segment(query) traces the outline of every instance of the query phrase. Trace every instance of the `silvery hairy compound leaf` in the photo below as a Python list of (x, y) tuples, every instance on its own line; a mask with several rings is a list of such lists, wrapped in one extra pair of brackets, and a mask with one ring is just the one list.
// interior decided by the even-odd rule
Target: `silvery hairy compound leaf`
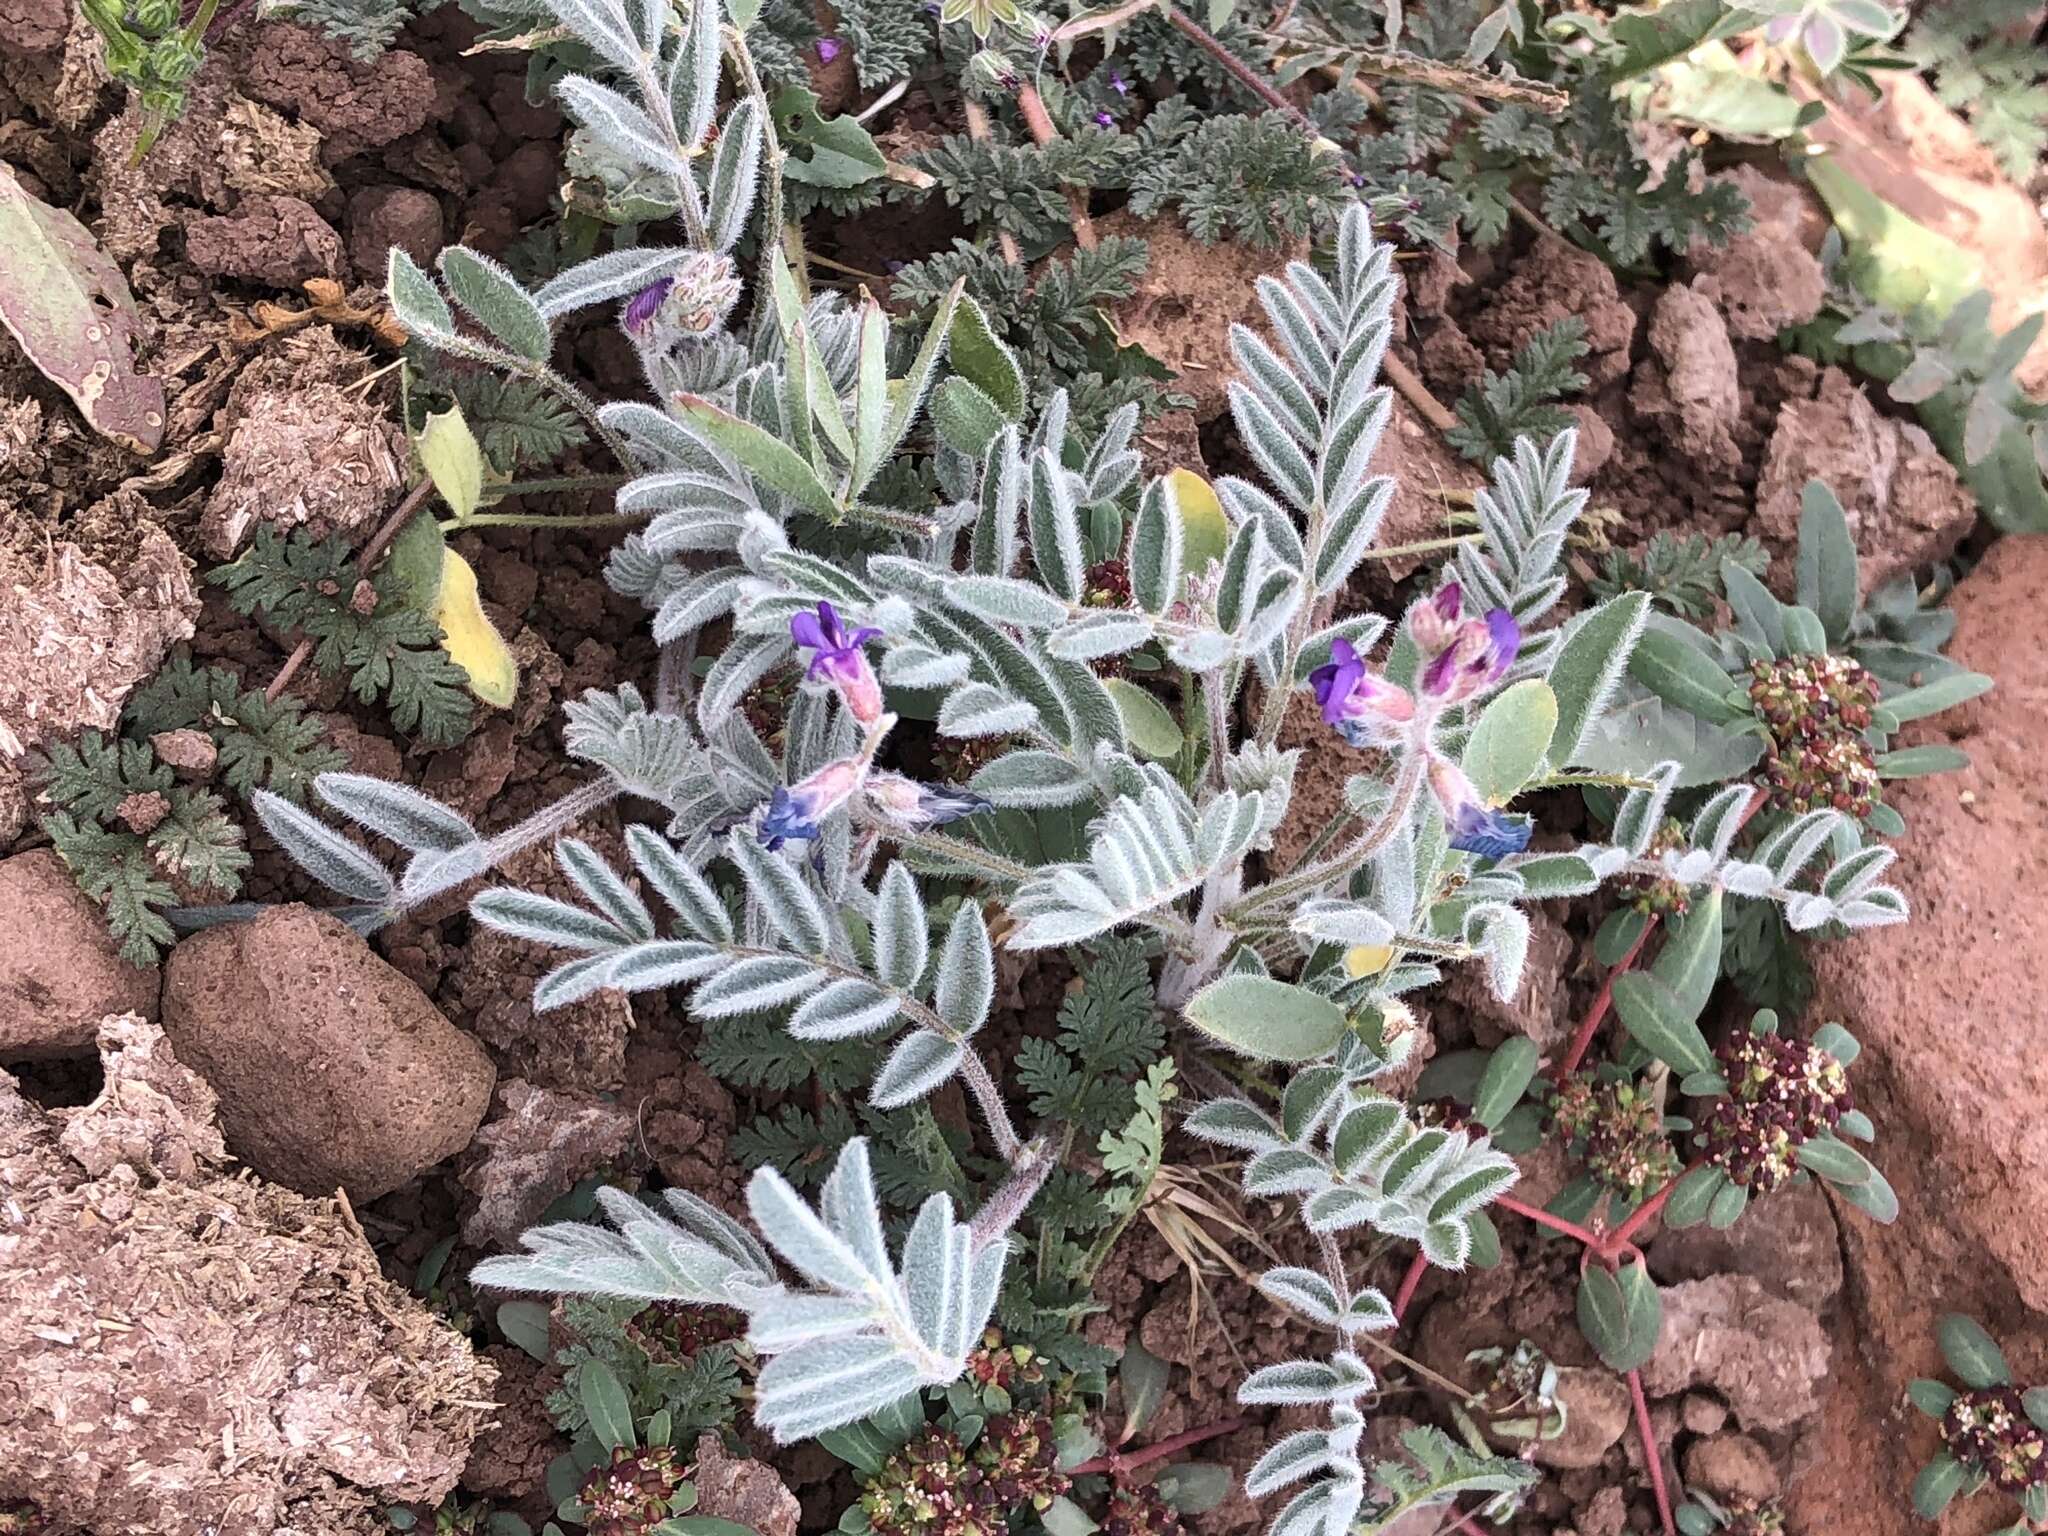
[(1495, 460), (1492, 485), (1476, 493), (1474, 507), (1484, 539), (1481, 545), (1460, 547), (1456, 561), (1458, 575), (1479, 608), (1505, 607), (1520, 624), (1526, 638), (1513, 675), (1541, 674), (1561, 636), (1557, 629), (1537, 631), (1536, 623), (1562, 599), (1567, 582), (1560, 569), (1567, 535), (1586, 504), (1587, 492), (1569, 485), (1576, 448), (1576, 430), (1566, 429), (1541, 450), (1526, 439), (1517, 440), (1512, 457)]
[[(871, 1415), (909, 1393), (958, 1380), (995, 1307), (1007, 1245), (1001, 1233), (977, 1233), (955, 1219), (949, 1197), (934, 1194), (920, 1209), (895, 1260), (890, 1254), (863, 1137), (844, 1146), (814, 1210), (772, 1169), (757, 1170), (748, 1188), (748, 1206), (766, 1247), (741, 1225), (687, 1191), (667, 1190), (659, 1207), (605, 1187), (597, 1195), (610, 1224), (563, 1223), (530, 1229), (522, 1238), (525, 1254), (483, 1260), (471, 1274), (475, 1284), (505, 1289), (733, 1306), (747, 1312), (749, 1345), (764, 1359), (753, 1404), (754, 1419), (782, 1442), (806, 1438)], [(771, 1248), (807, 1283), (799, 1288), (783, 1283), (766, 1249)]]

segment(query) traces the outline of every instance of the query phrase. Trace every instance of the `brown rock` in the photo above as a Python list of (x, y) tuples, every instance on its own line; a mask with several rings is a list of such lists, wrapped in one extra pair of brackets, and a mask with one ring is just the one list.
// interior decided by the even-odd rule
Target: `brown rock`
[(0, 1265), (0, 1429), (6, 1497), (27, 1499), (53, 1528), (117, 1536), (191, 1536), (227, 1532), (366, 1532), (381, 1526), (381, 1508), (399, 1501), (436, 1503), (455, 1486), (493, 1380), (464, 1339), (383, 1274), (359, 1230), (337, 1207), (224, 1171), (208, 1086), (177, 1060), (160, 1030), (133, 1016), (115, 1017), (102, 1030), (105, 1088), (91, 1105), (46, 1116), (0, 1073), (0, 1187), (8, 1192)]
[(155, 671), (173, 643), (191, 638), (199, 603), (188, 560), (154, 523), (135, 524), (132, 549), (89, 556), (79, 545), (65, 541), (34, 561), (0, 548), (0, 654), (9, 660), (0, 670), (0, 758), (13, 758), (38, 745), (85, 728), (113, 729), (127, 694)]
[(429, 192), (411, 187), (375, 186), (359, 189), (350, 197), (348, 209), (348, 249), (357, 273), (364, 281), (383, 283), (391, 247), (402, 249), (423, 267), (430, 267), (445, 238), (440, 201)]
[(180, 777), (195, 780), (203, 780), (211, 776), (218, 758), (218, 747), (208, 732), (194, 728), (183, 728), (155, 733), (148, 739), (159, 760), (177, 771)]
[(23, 54), (43, 53), (55, 49), (65, 41), (71, 19), (71, 8), (67, 0), (0, 0), (0, 50)]
[(1828, 1373), (1829, 1340), (1814, 1315), (1797, 1305), (1772, 1296), (1748, 1276), (1724, 1275), (1662, 1288), (1663, 1322), (1656, 1352), (1642, 1370), (1645, 1391), (1656, 1397), (1674, 1396), (1694, 1387), (1709, 1387), (1727, 1402), (1739, 1423), (1750, 1429), (1776, 1430), (1790, 1428), (1819, 1411), (1818, 1389)]
[(697, 1494), (696, 1514), (729, 1520), (752, 1529), (760, 1536), (796, 1536), (802, 1506), (773, 1468), (763, 1461), (730, 1456), (717, 1432), (702, 1433), (695, 1448), (696, 1468), (693, 1480)]
[(1816, 1182), (1788, 1186), (1752, 1202), (1741, 1220), (1721, 1232), (1704, 1223), (1680, 1229), (1664, 1229), (1645, 1254), (1655, 1278), (1664, 1282), (1704, 1279), (1724, 1271), (1747, 1275), (1759, 1281), (1767, 1291), (1824, 1315), (1843, 1285), (1840, 1240), (1835, 1217)]
[(1812, 216), (1811, 194), (1807, 189), (1771, 175), (1758, 166), (1743, 163), (1723, 178), (1736, 186), (1750, 202), (1752, 228), (1716, 247), (1702, 237), (1694, 240), (1684, 263), (1693, 287), (1720, 307), (1731, 334), (1738, 339), (1770, 341), (1783, 329), (1812, 320), (1825, 300), (1826, 278), (1806, 239)]
[(1817, 398), (1788, 400), (1780, 409), (1757, 486), (1755, 531), (1773, 549), (1775, 587), (1790, 590), (1803, 490), (1813, 477), (1825, 482), (1842, 504), (1859, 552), (1859, 581), (1864, 592), (1896, 576), (1948, 557), (1977, 523), (1975, 499), (1921, 428), (1879, 414), (1858, 383), (1839, 368), (1823, 371)]
[(463, 1240), (475, 1246), (512, 1246), (550, 1203), (573, 1184), (625, 1150), (634, 1137), (635, 1118), (619, 1106), (592, 1096), (557, 1093), (516, 1079), (500, 1084), (498, 1113), (474, 1138), (486, 1152), (482, 1160), (462, 1174), (463, 1185), (479, 1198), (477, 1206), (463, 1221)]
[(136, 968), (120, 958), (101, 910), (80, 890), (68, 866), (52, 849), (37, 849), (0, 861), (0, 931), (9, 937), (0, 947), (0, 1061), (18, 1061), (89, 1053), (102, 1017), (134, 1011), (152, 1017), (157, 1011), (160, 977), (157, 967)]
[(1703, 1438), (1688, 1448), (1683, 1462), (1687, 1485), (1699, 1488), (1727, 1503), (1745, 1499), (1759, 1504), (1777, 1497), (1782, 1482), (1773, 1460), (1761, 1443), (1746, 1434), (1724, 1433)]
[(495, 1422), (476, 1438), (461, 1477), (462, 1486), (473, 1493), (506, 1501), (520, 1500), (544, 1487), (548, 1464), (568, 1447), (566, 1438), (557, 1431), (544, 1403), (549, 1394), (560, 1385), (560, 1375), (520, 1349), (495, 1345), (484, 1352), (497, 1374)]
[(0, 755), (0, 855), (4, 855), (26, 826), (30, 812), (28, 788), (19, 769)]
[(1727, 1408), (1708, 1393), (1689, 1393), (1681, 1402), (1681, 1421), (1688, 1432), (1701, 1435), (1715, 1434), (1725, 1426), (1728, 1416)]
[[(1850, 1079), (1858, 1102), (1880, 1129), (1874, 1155), (1897, 1189), (1905, 1217), (1890, 1227), (1838, 1206), (1847, 1276), (1839, 1356), (1843, 1376), (1828, 1404), (1814, 1472), (1793, 1487), (1789, 1502), (1797, 1527), (1898, 1536), (1929, 1529), (1904, 1509), (1868, 1508), (1868, 1489), (1905, 1487), (1937, 1443), (1932, 1425), (1900, 1405), (1911, 1378), (1945, 1374), (1934, 1339), (1938, 1314), (1958, 1310), (1978, 1318), (1999, 1341), (2018, 1380), (2048, 1381), (2048, 1128), (2040, 1114), (2048, 1079), (2039, 1041), (2048, 1035), (2048, 1006), (2034, 981), (2048, 954), (2048, 912), (2031, 895), (2048, 876), (2048, 857), (2039, 840), (2041, 762), (2048, 760), (2048, 656), (2017, 638), (2031, 635), (2048, 577), (2048, 540), (2018, 535), (2000, 540), (1955, 593), (1960, 620), (1950, 655), (1999, 679), (1993, 693), (1919, 729), (1915, 740), (1954, 740), (1969, 751), (1972, 766), (1955, 774), (1898, 783), (1887, 794), (1912, 831), (1891, 879), (1911, 902), (1912, 922), (1815, 950), (1816, 1019), (1841, 1019), (1866, 1045)], [(1993, 1499), (1960, 1503), (1943, 1530), (1973, 1536), (2007, 1522)]]
[(1637, 369), (1629, 400), (1637, 415), (1660, 424), (1682, 457), (1709, 467), (1732, 468), (1741, 458), (1732, 436), (1741, 416), (1741, 396), (1736, 360), (1726, 324), (1712, 300), (1693, 288), (1675, 285), (1662, 291), (1652, 312), (1647, 335), (1651, 356)]
[(357, 1202), (376, 1199), (469, 1144), (487, 1105), (495, 1072), (481, 1048), (439, 1014), (428, 999), (337, 919), (298, 904), (271, 909), (252, 921), (209, 929), (177, 946), (165, 970), (164, 1023), (180, 1053), (220, 1094), (229, 1146), (261, 1174), (308, 1194), (341, 1187)]
[(1632, 1402), (1625, 1380), (1603, 1367), (1564, 1367), (1558, 1370), (1556, 1397), (1566, 1411), (1566, 1427), (1557, 1438), (1530, 1442), (1527, 1453), (1536, 1464), (1561, 1469), (1598, 1467), (1608, 1450), (1618, 1443), (1631, 1422)]
[(345, 274), (343, 247), (340, 237), (310, 204), (299, 198), (281, 194), (246, 197), (231, 215), (195, 217), (186, 226), (186, 255), (194, 267), (207, 275), (246, 279), (277, 288), (294, 288), (312, 277), (342, 278)]

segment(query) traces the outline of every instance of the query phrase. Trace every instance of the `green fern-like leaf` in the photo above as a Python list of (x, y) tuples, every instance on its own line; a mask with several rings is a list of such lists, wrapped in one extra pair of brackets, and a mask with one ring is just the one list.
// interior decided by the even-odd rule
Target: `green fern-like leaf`
[(128, 701), (123, 724), (131, 736), (146, 737), (170, 730), (201, 729), (212, 737), (219, 751), (217, 770), (226, 786), (245, 799), (261, 787), (301, 804), (314, 776), (345, 766), (345, 756), (323, 741), (321, 722), (306, 715), (299, 701), (285, 696), (271, 701), (259, 690), (244, 690), (234, 674), (221, 667), (194, 668), (188, 655), (180, 652)]
[(175, 936), (159, 909), (176, 904), (178, 894), (159, 872), (143, 839), (131, 832), (106, 830), (61, 811), (40, 818), (41, 827), (88, 897), (102, 906), (122, 958), (138, 968), (155, 964)]
[(1537, 334), (1519, 350), (1505, 376), (1487, 369), (1478, 385), (1456, 403), (1459, 426), (1446, 434), (1448, 442), (1468, 460), (1482, 464), (1511, 453), (1517, 437), (1545, 440), (1572, 423), (1571, 414), (1554, 403), (1559, 397), (1582, 390), (1588, 381), (1572, 365), (1588, 352), (1581, 316), (1569, 315)]
[(170, 768), (158, 762), (147, 742), (104, 737), (97, 730), (84, 730), (76, 744), (57, 743), (50, 748), (37, 785), (42, 798), (62, 813), (98, 823), (112, 819), (122, 801), (135, 794), (169, 791), (174, 780)]
[(1732, 534), (1710, 537), (1699, 534), (1680, 536), (1663, 531), (1653, 536), (1640, 557), (1621, 551), (1609, 551), (1603, 572), (1588, 582), (1594, 597), (1604, 599), (1631, 591), (1644, 591), (1678, 615), (1695, 621), (1709, 616), (1720, 596), (1723, 565), (1731, 562), (1760, 577), (1768, 565), (1768, 554), (1754, 538)]
[(486, 458), (499, 473), (509, 476), (526, 467), (550, 464), (588, 440), (588, 433), (581, 419), (555, 395), (530, 379), (479, 371), (453, 376), (451, 389)]

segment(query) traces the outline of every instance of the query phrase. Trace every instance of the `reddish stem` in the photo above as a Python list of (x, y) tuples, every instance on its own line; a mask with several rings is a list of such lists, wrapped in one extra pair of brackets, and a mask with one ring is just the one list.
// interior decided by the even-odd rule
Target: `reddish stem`
[(1627, 1374), (1637, 1427), (1664, 1536), (1676, 1536), (1676, 1527), (1662, 1465), (1661, 1455), (1652, 1425), (1639, 1369), (1632, 1369)]
[(1209, 54), (1240, 84), (1275, 110), (1284, 113), (1313, 136), (1315, 130), (1313, 124), (1304, 113), (1244, 62), (1231, 53), (1219, 40), (1180, 10), (1169, 0), (1162, 0), (1161, 9), (1167, 20)]
[(1588, 1011), (1581, 1022), (1568, 1050), (1555, 1072), (1553, 1080), (1560, 1084), (1578, 1069), (1600, 1024), (1610, 1009), (1615, 979), (1632, 968), (1659, 922), (1659, 916), (1651, 913), (1637, 938), (1618, 963), (1610, 969)]
[(1113, 1450), (1070, 1469), (1069, 1476), (1076, 1476), (1105, 1473), (1117, 1478), (1192, 1446), (1242, 1428), (1245, 1420), (1237, 1418), (1182, 1433), (1130, 1454)]
[(1599, 1252), (1603, 1242), (1602, 1236), (1581, 1225), (1556, 1216), (1545, 1210), (1528, 1204), (1510, 1195), (1500, 1195), (1493, 1203), (1539, 1225), (1575, 1238), (1590, 1249)]
[[(1016, 97), (1020, 113), (1035, 143), (1043, 148), (1061, 138), (1035, 85), (1027, 81), (1018, 86)], [(1078, 188), (1070, 188), (1067, 193), (1074, 238), (1077, 248), (1093, 251), (1097, 245), (1097, 238), (1087, 211), (1086, 193)]]
[(1670, 1180), (1604, 1239), (1601, 1251), (1603, 1257), (1611, 1257), (1629, 1244), (1630, 1240), (1667, 1204), (1679, 1182), (1702, 1165), (1702, 1160), (1696, 1160)]
[(1403, 1319), (1422, 1278), (1428, 1267), (1427, 1256), (1418, 1251), (1401, 1283), (1393, 1302), (1393, 1312), (1397, 1322)]

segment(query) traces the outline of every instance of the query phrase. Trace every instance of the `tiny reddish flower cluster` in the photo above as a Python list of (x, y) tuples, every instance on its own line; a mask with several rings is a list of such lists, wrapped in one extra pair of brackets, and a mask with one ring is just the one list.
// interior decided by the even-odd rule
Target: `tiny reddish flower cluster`
[(1133, 1486), (1118, 1484), (1109, 1494), (1102, 1523), (1104, 1536), (1184, 1536), (1185, 1529), (1178, 1514), (1151, 1485)]
[(634, 1315), (627, 1323), (627, 1332), (656, 1363), (679, 1362), (693, 1357), (705, 1347), (742, 1338), (746, 1328), (746, 1316), (733, 1307), (688, 1305), (674, 1302), (654, 1302)]
[(618, 1447), (613, 1450), (609, 1461), (591, 1470), (578, 1492), (578, 1499), (588, 1510), (583, 1523), (590, 1536), (642, 1536), (671, 1515), (671, 1502), (686, 1480), (686, 1469), (679, 1465), (672, 1447)]
[(1070, 1480), (1059, 1470), (1051, 1420), (1042, 1414), (1014, 1413), (992, 1417), (971, 1450), (953, 1430), (933, 1427), (894, 1454), (867, 1486), (860, 1504), (876, 1536), (999, 1536), (1007, 1530), (1009, 1513), (1027, 1504), (1041, 1511), (1068, 1488)]
[(1833, 1128), (1852, 1106), (1844, 1068), (1836, 1058), (1815, 1046), (1774, 1035), (1742, 1034), (1717, 1052), (1721, 1069), (1731, 1095), (1717, 1103), (1707, 1119), (1704, 1138), (1708, 1159), (1734, 1182), (1761, 1194), (1776, 1189), (1797, 1171), (1797, 1147)]
[(1604, 1081), (1587, 1072), (1568, 1079), (1557, 1087), (1551, 1108), (1557, 1126), (1571, 1141), (1591, 1173), (1610, 1190), (1637, 1202), (1676, 1175), (1682, 1167), (1665, 1131), (1662, 1112), (1653, 1098), (1626, 1081)]
[(1942, 1419), (1942, 1435), (1951, 1454), (1966, 1467), (1980, 1473), (2000, 1490), (2017, 1497), (2048, 1483), (2048, 1436), (2027, 1416), (2020, 1389), (2009, 1384), (1963, 1391), (1954, 1398)]
[[(1680, 881), (1654, 876), (1631, 876), (1618, 883), (1625, 900), (1634, 910), (1646, 916), (1678, 917), (1690, 910), (1690, 888)], [(1677, 852), (1689, 848), (1689, 840), (1682, 825), (1676, 819), (1667, 819), (1651, 839), (1645, 850), (1645, 857), (1655, 860), (1668, 852)]]
[(985, 1331), (981, 1345), (968, 1355), (967, 1376), (977, 1384), (1013, 1391), (1019, 1386), (1041, 1384), (1045, 1374), (1042, 1360), (1029, 1345), (1006, 1345), (1000, 1330), (992, 1327)]
[(1751, 663), (1749, 693), (1753, 711), (1769, 730), (1774, 748), (1766, 769), (1774, 808), (1794, 812), (1830, 808), (1863, 818), (1876, 805), (1880, 785), (1873, 753), (1866, 736), (1878, 698), (1878, 683), (1862, 665), (1843, 657), (1822, 654)]
[(1110, 558), (1088, 567), (1085, 578), (1083, 604), (1090, 607), (1119, 608), (1130, 606), (1132, 590), (1127, 563), (1121, 558)]

